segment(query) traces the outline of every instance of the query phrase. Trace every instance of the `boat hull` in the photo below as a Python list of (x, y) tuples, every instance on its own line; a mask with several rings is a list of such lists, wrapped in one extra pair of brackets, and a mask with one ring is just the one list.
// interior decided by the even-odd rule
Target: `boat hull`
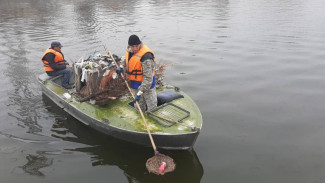
[[(145, 132), (141, 132), (128, 130), (111, 125), (109, 123), (105, 123), (86, 114), (79, 109), (72, 105), (60, 95), (48, 88), (43, 82), (39, 80), (43, 93), (51, 99), (55, 103), (61, 108), (79, 121), (88, 126), (100, 132), (111, 136), (115, 138), (123, 140), (143, 146), (152, 146), (148, 134)], [(200, 130), (190, 132), (177, 134), (154, 132), (152, 134), (155, 144), (158, 148), (167, 149), (187, 150), (192, 148), (200, 132)]]

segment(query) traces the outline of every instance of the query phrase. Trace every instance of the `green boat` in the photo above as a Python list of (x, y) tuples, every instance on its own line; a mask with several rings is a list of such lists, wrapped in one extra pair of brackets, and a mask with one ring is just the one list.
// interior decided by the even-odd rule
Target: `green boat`
[[(90, 101), (80, 102), (80, 98), (72, 89), (68, 90), (59, 85), (61, 81), (61, 77), (51, 77), (44, 73), (39, 76), (38, 79), (44, 94), (48, 97), (61, 108), (82, 123), (98, 131), (116, 138), (120, 139), (143, 146), (152, 146), (144, 124), (140, 114), (131, 104), (132, 99), (131, 96), (124, 96), (112, 101), (108, 104), (103, 106), (94, 104)], [(193, 147), (202, 127), (202, 116), (200, 111), (196, 104), (188, 95), (181, 91), (176, 87), (167, 85), (157, 88), (158, 96), (162, 93), (172, 93), (177, 94), (181, 97), (163, 103), (153, 110), (145, 114), (152, 136), (157, 147), (163, 149), (170, 149), (185, 150)]]

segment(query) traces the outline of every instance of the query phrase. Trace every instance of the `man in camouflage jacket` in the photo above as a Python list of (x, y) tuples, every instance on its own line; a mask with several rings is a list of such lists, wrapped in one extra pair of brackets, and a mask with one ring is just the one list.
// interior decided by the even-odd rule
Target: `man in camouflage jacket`
[[(126, 75), (130, 83), (130, 87), (131, 87), (136, 97), (134, 101), (138, 101), (141, 109), (144, 111), (149, 111), (157, 107), (157, 95), (155, 86), (156, 82), (155, 67), (155, 56), (153, 51), (140, 41), (139, 37), (135, 35), (130, 35), (128, 42), (128, 48), (125, 54)], [(117, 70), (118, 74), (123, 70), (120, 66)]]

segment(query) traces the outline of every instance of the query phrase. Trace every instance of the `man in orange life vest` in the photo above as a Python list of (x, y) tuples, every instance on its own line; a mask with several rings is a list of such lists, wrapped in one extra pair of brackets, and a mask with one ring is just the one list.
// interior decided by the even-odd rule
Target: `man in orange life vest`
[[(155, 56), (153, 51), (140, 41), (139, 37), (135, 35), (130, 35), (128, 42), (128, 48), (125, 54), (125, 62), (127, 78), (130, 82), (130, 86), (136, 96), (133, 102), (138, 101), (141, 109), (144, 111), (149, 111), (156, 107), (157, 107), (157, 95), (155, 86), (156, 82), (155, 67)], [(117, 74), (123, 71), (123, 67), (117, 67)]]
[(64, 56), (62, 52), (61, 53), (61, 48), (62, 46), (60, 42), (55, 41), (51, 43), (51, 48), (48, 48), (45, 52), (42, 57), (42, 61), (44, 65), (44, 69), (49, 76), (55, 76), (62, 75), (63, 77), (62, 82), (62, 86), (67, 89), (72, 89), (73, 87), (74, 86), (69, 84), (71, 73), (71, 67), (68, 62), (64, 59)]

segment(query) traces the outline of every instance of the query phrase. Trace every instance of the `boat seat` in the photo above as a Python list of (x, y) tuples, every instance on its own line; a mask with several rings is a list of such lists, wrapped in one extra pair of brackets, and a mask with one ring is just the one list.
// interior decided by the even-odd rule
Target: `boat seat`
[(184, 98), (184, 96), (179, 93), (176, 92), (172, 90), (166, 90), (159, 92), (157, 95), (157, 106), (159, 106), (169, 102), (175, 99), (180, 98)]
[(48, 80), (54, 80), (59, 78), (63, 76), (62, 75), (56, 76), (49, 76), (45, 73), (41, 74), (38, 78), (41, 82), (44, 82)]

